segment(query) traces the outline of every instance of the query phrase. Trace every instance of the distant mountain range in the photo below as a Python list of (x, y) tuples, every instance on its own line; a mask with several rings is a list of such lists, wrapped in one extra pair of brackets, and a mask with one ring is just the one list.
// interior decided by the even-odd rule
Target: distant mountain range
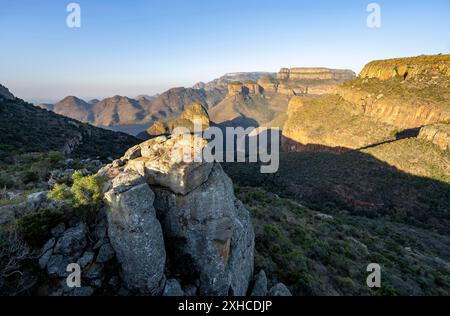
[[(208, 91), (201, 89), (185, 88), (181, 87), (171, 89), (160, 95), (152, 97), (144, 95), (139, 96), (135, 99), (117, 95), (103, 100), (92, 100), (88, 102), (74, 96), (69, 96), (54, 104), (38, 104), (37, 107), (50, 111), (87, 123), (97, 126), (127, 132), (133, 131), (132, 135), (143, 130), (157, 120), (169, 118), (182, 112), (187, 105), (196, 102), (201, 104), (206, 108), (211, 108), (221, 101), (226, 96), (226, 91), (216, 89)], [(135, 128), (129, 128), (129, 126), (135, 126)]]
[(343, 70), (334, 70), (322, 68), (294, 68), (290, 70), (283, 68), (279, 73), (261, 72), (243, 72), (229, 73), (208, 83), (199, 82), (191, 88), (176, 87), (156, 96), (140, 95), (135, 98), (130, 98), (123, 96), (116, 96), (102, 100), (92, 100), (88, 102), (74, 96), (69, 96), (54, 104), (39, 104), (38, 107), (87, 123), (117, 131), (121, 131), (134, 135), (145, 130), (157, 121), (172, 119), (178, 115), (189, 105), (193, 103), (199, 103), (212, 114), (212, 118), (222, 122), (248, 116), (259, 124), (268, 123), (277, 118), (277, 114), (285, 112), (289, 98), (297, 94), (319, 94), (331, 92), (338, 84), (355, 77), (354, 72)]

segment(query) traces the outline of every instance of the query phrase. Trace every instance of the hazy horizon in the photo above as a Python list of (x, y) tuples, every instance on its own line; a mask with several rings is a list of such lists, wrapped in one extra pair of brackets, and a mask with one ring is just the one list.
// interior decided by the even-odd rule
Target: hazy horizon
[(206, 82), (230, 72), (277, 71), (283, 67), (322, 67), (350, 69), (358, 73), (367, 62), (377, 59), (446, 53), (450, 52), (450, 22), (446, 16), (450, 9), (450, 2), (443, 0), (429, 2), (415, 1), (377, 1), (381, 7), (382, 28), (369, 28), (366, 23), (367, 15), (366, 6), (373, 1), (353, 0), (342, 3), (328, 0), (310, 1), (262, 1), (250, 0), (243, 5), (238, 0), (210, 1), (203, 0), (191, 1), (172, 0), (163, 2), (138, 0), (133, 2), (77, 1), (81, 8), (81, 28), (69, 29), (66, 24), (68, 1), (43, 1), (37, 5), (31, 0), (4, 3), (0, 16), (0, 36), (8, 48), (0, 53), (0, 82), (19, 97), (32, 102), (55, 102), (70, 94), (86, 100), (121, 95), (132, 97), (142, 94), (154, 95), (173, 87), (189, 87), (200, 81)]

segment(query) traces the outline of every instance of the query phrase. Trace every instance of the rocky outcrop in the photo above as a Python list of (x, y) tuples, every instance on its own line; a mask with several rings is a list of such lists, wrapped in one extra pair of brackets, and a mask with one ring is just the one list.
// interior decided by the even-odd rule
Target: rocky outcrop
[(261, 94), (262, 90), (261, 86), (255, 82), (247, 80), (243, 82), (243, 93), (246, 94), (255, 94), (253, 95)]
[(262, 88), (264, 92), (269, 93), (273, 93), (277, 92), (278, 87), (278, 83), (276, 79), (270, 76), (265, 76), (261, 78), (260, 78), (257, 83)]
[[(337, 93), (346, 101), (354, 105), (354, 110), (356, 114), (361, 114), (370, 117), (375, 120), (401, 128), (415, 128), (450, 119), (450, 109), (445, 102), (438, 101), (434, 102), (428, 98), (421, 98), (419, 94), (415, 96), (407, 98), (408, 91), (408, 87), (399, 83), (393, 84), (394, 88), (398, 92), (390, 95), (385, 94), (383, 89), (375, 93), (366, 88), (363, 82), (360, 89), (352, 87), (350, 83), (338, 88)], [(405, 93), (405, 97), (401, 96)]]
[(241, 72), (236, 72), (234, 73), (228, 73), (219, 78), (216, 79), (210, 82), (206, 83), (201, 82), (194, 85), (193, 89), (203, 89), (207, 91), (222, 90), (226, 91), (228, 89), (228, 85), (233, 82), (242, 82), (247, 80), (255, 82), (264, 77), (273, 78), (275, 75), (275, 73), (263, 72), (247, 72), (249, 73)]
[[(82, 222), (76, 222), (69, 226), (64, 223), (59, 224), (51, 230), (52, 237), (48, 240), (42, 248), (39, 255), (38, 262), (40, 268), (45, 270), (50, 278), (57, 282), (50, 282), (47, 290), (49, 295), (56, 296), (90, 296), (94, 294), (98, 291), (107, 283), (111, 285), (117, 285), (114, 280), (119, 280), (119, 276), (112, 270), (115, 254), (110, 244), (106, 233), (107, 229), (105, 217), (105, 213), (101, 211), (97, 217), (96, 225), (88, 225)], [(69, 287), (67, 281), (67, 277), (73, 272), (72, 267), (75, 263), (80, 267), (81, 277), (81, 287)], [(110, 271), (106, 271), (107, 265)]]
[(302, 97), (299, 96), (295, 96), (291, 98), (288, 105), (287, 115), (289, 116), (299, 109), (304, 106), (304, 103)]
[[(254, 233), (248, 211), (235, 197), (232, 183), (219, 164), (192, 159), (207, 143), (197, 135), (186, 134), (159, 137), (143, 143), (129, 150), (122, 160), (125, 165), (109, 165), (98, 173), (109, 180), (109, 187), (105, 197), (108, 207), (108, 233), (118, 261), (121, 265), (123, 279), (128, 288), (141, 293), (160, 294), (181, 293), (175, 281), (165, 282), (166, 279), (179, 280), (184, 288), (195, 289), (188, 291), (202, 295), (246, 295), (253, 273), (254, 245)], [(186, 156), (186, 152), (190, 152), (190, 157)]]
[(234, 96), (243, 94), (243, 85), (241, 82), (235, 81), (236, 82), (231, 82), (228, 86), (228, 95), (226, 96)]
[(277, 80), (342, 80), (342, 81), (354, 79), (355, 75), (353, 71), (349, 70), (343, 70), (323, 68), (292, 68), (290, 69), (286, 68), (282, 68), (277, 75)]
[(171, 134), (174, 129), (178, 127), (181, 127), (186, 129), (193, 133), (195, 132), (195, 124), (199, 124), (197, 132), (206, 130), (210, 127), (210, 123), (209, 116), (205, 108), (199, 103), (192, 103), (178, 116), (174, 119), (166, 121), (157, 121), (147, 130), (147, 134), (151, 136), (151, 137), (156, 136)]
[(438, 123), (421, 128), (418, 138), (431, 142), (439, 147), (443, 150), (450, 150), (450, 123)]
[(165, 280), (164, 271), (166, 257), (163, 237), (160, 224), (156, 217), (155, 210), (153, 206), (154, 194), (141, 175), (133, 171), (125, 171), (112, 180), (112, 189), (105, 194), (105, 199), (110, 207), (107, 213), (109, 227), (108, 234), (122, 269), (122, 276), (128, 289), (145, 294), (160, 295), (163, 289)]
[(422, 76), (432, 76), (441, 74), (442, 75), (450, 76), (450, 55), (434, 55), (432, 56), (422, 56), (407, 58), (400, 58), (394, 59), (373, 61), (369, 63), (364, 67), (359, 76), (361, 78), (375, 78), (381, 80), (386, 80), (394, 78), (399, 78), (407, 80), (416, 78)]

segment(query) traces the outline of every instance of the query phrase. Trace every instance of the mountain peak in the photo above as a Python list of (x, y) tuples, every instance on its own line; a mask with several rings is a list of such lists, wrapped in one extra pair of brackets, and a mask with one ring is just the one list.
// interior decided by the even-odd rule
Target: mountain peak
[(8, 100), (12, 100), (16, 97), (9, 91), (9, 89), (4, 86), (0, 84), (0, 98)]

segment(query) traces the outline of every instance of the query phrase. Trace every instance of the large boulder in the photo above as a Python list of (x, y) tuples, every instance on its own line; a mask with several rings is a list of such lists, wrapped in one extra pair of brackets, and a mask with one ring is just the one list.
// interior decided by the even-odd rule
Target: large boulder
[(105, 199), (109, 206), (109, 210), (107, 214), (109, 228), (108, 232), (110, 240), (122, 269), (122, 277), (128, 289), (144, 294), (158, 295), (162, 293), (165, 280), (164, 271), (166, 256), (161, 226), (157, 219), (153, 205), (154, 199), (154, 193), (139, 174), (133, 171), (128, 171), (121, 174), (112, 181), (112, 189), (105, 194)]
[[(145, 294), (160, 295), (182, 295), (178, 288), (184, 288), (186, 295), (246, 295), (253, 274), (254, 254), (254, 232), (248, 212), (240, 201), (236, 199), (232, 183), (218, 163), (209, 163), (199, 158), (207, 142), (199, 136), (191, 133), (157, 137), (141, 144), (123, 159), (125, 166), (108, 165), (98, 173), (107, 180), (105, 199), (108, 206), (108, 235), (118, 261), (122, 268), (123, 281), (129, 290)], [(177, 286), (175, 279), (180, 281)]]
[(235, 197), (232, 182), (223, 171), (219, 164), (215, 164), (213, 169), (207, 181), (185, 196), (163, 188), (155, 189), (156, 197), (155, 206), (162, 225), (172, 265), (169, 269), (175, 273), (182, 275), (186, 281), (191, 281), (197, 277), (200, 282), (199, 290), (201, 295), (245, 295), (253, 272), (254, 246), (254, 232), (249, 217), (249, 213)]
[(137, 171), (142, 176), (144, 176), (149, 184), (160, 186), (170, 189), (172, 192), (185, 195), (196, 188), (207, 180), (212, 168), (212, 164), (201, 159), (195, 162), (197, 156), (201, 158), (202, 150), (207, 144), (206, 140), (196, 135), (178, 135), (170, 137), (162, 136), (145, 142), (140, 145), (142, 157), (129, 161), (125, 169)]

